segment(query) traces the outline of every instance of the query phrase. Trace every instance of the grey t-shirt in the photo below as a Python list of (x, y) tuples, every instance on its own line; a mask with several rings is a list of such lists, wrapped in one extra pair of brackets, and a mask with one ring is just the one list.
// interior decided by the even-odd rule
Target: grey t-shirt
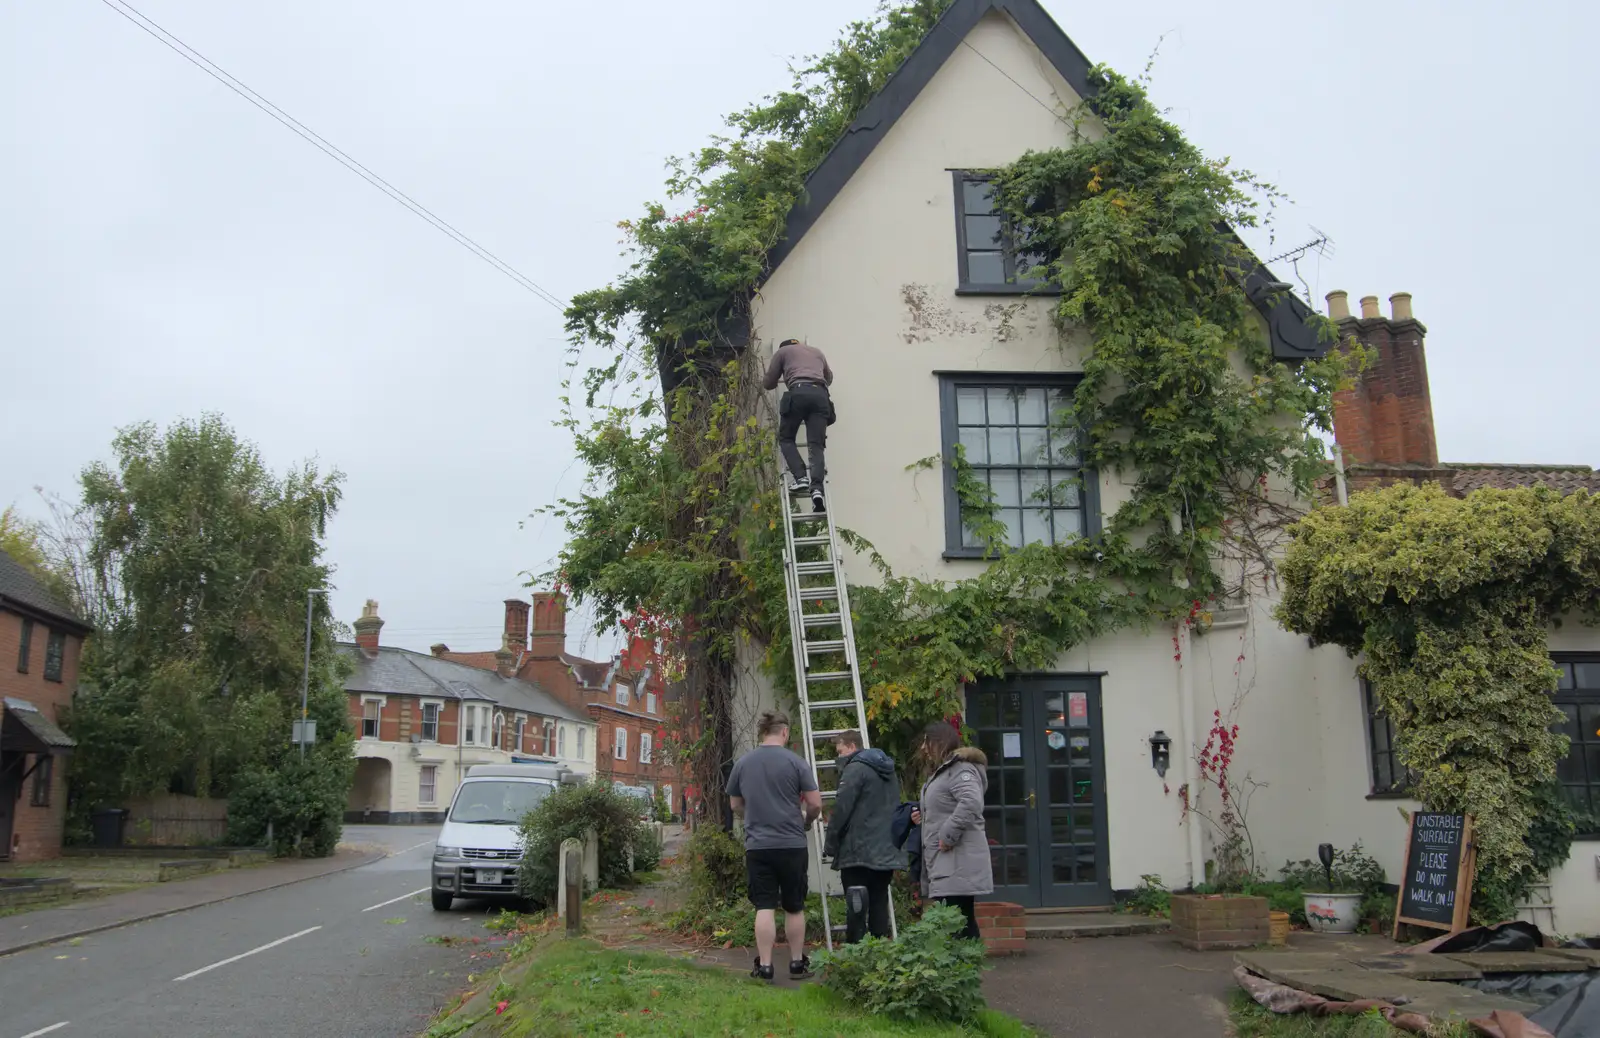
[(760, 745), (735, 761), (726, 790), (729, 796), (744, 798), (745, 844), (747, 850), (804, 848), (807, 844), (800, 798), (802, 793), (817, 790), (817, 783), (803, 759), (783, 746)]

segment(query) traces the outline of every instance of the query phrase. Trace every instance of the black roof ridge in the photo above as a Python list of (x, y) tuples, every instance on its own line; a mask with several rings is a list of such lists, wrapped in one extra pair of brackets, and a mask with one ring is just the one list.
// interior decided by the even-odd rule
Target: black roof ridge
[[(859, 170), (876, 147), (985, 16), (994, 11), (1007, 14), (1075, 92), (1086, 98), (1094, 92), (1088, 76), (1094, 66), (1038, 0), (954, 0), (919, 44), (864, 107), (805, 180), (802, 197), (789, 209), (782, 237), (768, 252), (763, 286)], [(1306, 321), (1313, 308), (1292, 292), (1274, 292), (1266, 286), (1281, 282), (1246, 248), (1256, 267), (1245, 276), (1245, 294), (1267, 320), (1272, 354), (1279, 359), (1304, 359), (1324, 356), (1332, 344), (1324, 341)]]

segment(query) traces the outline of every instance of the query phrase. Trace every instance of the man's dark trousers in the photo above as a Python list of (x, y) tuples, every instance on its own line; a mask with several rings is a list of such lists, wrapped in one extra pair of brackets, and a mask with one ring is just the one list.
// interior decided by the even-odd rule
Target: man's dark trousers
[(824, 451), (828, 421), (833, 412), (829, 392), (825, 386), (809, 382), (800, 382), (791, 386), (781, 399), (778, 441), (786, 464), (795, 478), (799, 479), (807, 474), (796, 444), (796, 434), (803, 423), (806, 429), (810, 467), (810, 485), (815, 490), (820, 491), (825, 477)]
[[(874, 936), (886, 938), (891, 937), (890, 916), (890, 885), (893, 875), (892, 871), (871, 869), (859, 867), (846, 867), (840, 870), (842, 886), (847, 889), (851, 887), (864, 887), (867, 892), (867, 930)], [(847, 943), (857, 943), (864, 934), (847, 932)]]

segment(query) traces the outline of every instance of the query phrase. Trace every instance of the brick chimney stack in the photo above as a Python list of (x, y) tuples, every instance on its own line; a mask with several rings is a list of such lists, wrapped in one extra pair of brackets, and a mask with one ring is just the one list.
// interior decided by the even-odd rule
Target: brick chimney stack
[(365, 602), (360, 618), (353, 622), (356, 644), (366, 654), (375, 655), (379, 648), (379, 633), (384, 622), (378, 615), (378, 602), (370, 599)]
[(525, 652), (528, 646), (530, 605), (519, 599), (509, 599), (504, 601), (504, 645), (516, 653)]
[(557, 592), (540, 592), (533, 595), (533, 610), (530, 646), (530, 656), (535, 659), (556, 659), (563, 653), (565, 645), (565, 596)]
[(1337, 323), (1341, 342), (1354, 338), (1369, 348), (1373, 355), (1354, 387), (1336, 394), (1334, 416), (1335, 439), (1344, 454), (1345, 465), (1370, 470), (1386, 470), (1391, 478), (1412, 478), (1439, 467), (1424, 346), (1426, 328), (1413, 317), (1409, 292), (1390, 296), (1391, 317), (1382, 317), (1376, 295), (1360, 299), (1360, 317), (1350, 316), (1347, 293), (1336, 290), (1327, 296), (1329, 317)]

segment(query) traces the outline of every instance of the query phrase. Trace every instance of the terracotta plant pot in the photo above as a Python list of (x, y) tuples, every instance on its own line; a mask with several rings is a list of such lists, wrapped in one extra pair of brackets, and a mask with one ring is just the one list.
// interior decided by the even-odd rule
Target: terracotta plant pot
[(1274, 946), (1282, 946), (1286, 944), (1290, 928), (1290, 913), (1272, 910), (1269, 914), (1269, 943)]
[(1305, 912), (1309, 927), (1313, 932), (1336, 934), (1350, 934), (1355, 932), (1359, 918), (1359, 913), (1363, 895), (1356, 893), (1305, 893), (1304, 898)]

